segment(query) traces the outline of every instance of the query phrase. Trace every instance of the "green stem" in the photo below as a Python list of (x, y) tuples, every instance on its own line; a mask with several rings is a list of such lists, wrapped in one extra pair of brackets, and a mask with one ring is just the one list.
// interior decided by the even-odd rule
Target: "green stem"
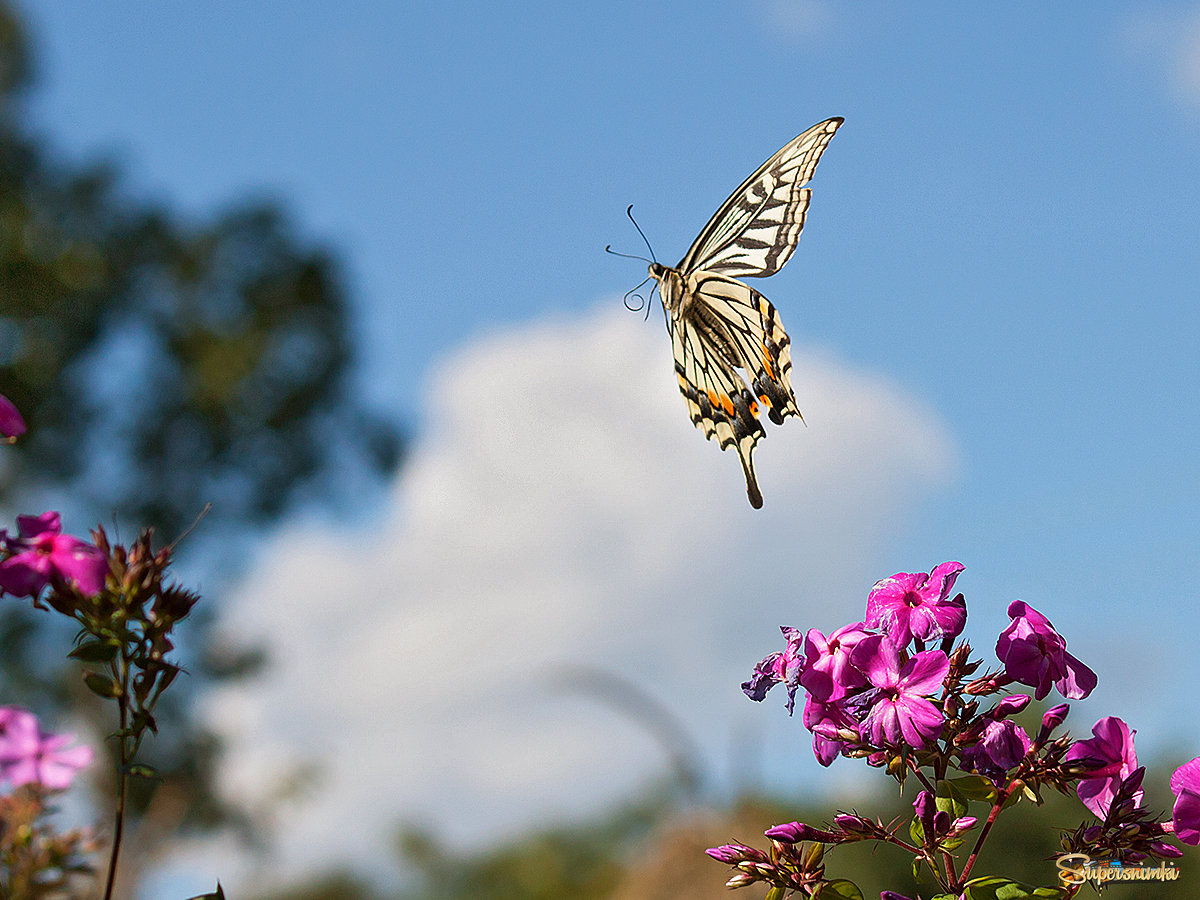
[(113, 841), (110, 856), (103, 900), (111, 900), (114, 888), (125, 815), (127, 776), (127, 770), (130, 760), (128, 753), (128, 715), (126, 683), (129, 669), (127, 660), (122, 655), (118, 681), (121, 687), (121, 692), (118, 698), (119, 718), (120, 762), (118, 773), (118, 801), (115, 819)]

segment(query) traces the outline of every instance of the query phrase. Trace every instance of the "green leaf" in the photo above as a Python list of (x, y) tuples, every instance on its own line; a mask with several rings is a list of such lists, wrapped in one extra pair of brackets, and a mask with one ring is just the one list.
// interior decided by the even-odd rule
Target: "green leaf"
[(924, 846), (925, 840), (923, 826), (919, 817), (914, 817), (911, 821), (909, 831), (910, 837), (914, 844), (918, 846)]
[(864, 896), (856, 884), (846, 879), (835, 879), (821, 884), (817, 891), (813, 896), (813, 900), (834, 900), (834, 898), (844, 898), (844, 900), (864, 900)]
[(964, 893), (965, 900), (1027, 900), (1027, 898), (1039, 898), (1039, 900), (1062, 900), (1068, 896), (1065, 889), (1056, 887), (1034, 887), (997, 876), (987, 876), (967, 882)]
[(979, 775), (968, 775), (946, 780), (945, 784), (966, 800), (975, 800), (992, 803), (997, 795), (997, 790), (990, 780)]
[(785, 896), (785, 889), (779, 886), (773, 886), (768, 892), (764, 899), (765, 900), (782, 900)]
[(122, 687), (113, 679), (94, 672), (86, 672), (83, 679), (88, 689), (99, 696), (108, 699), (119, 697), (122, 693)]
[(110, 662), (115, 659), (121, 646), (113, 642), (101, 640), (93, 640), (82, 643), (69, 653), (68, 657), (90, 664), (101, 664)]
[(952, 819), (957, 819), (967, 814), (970, 798), (966, 796), (959, 787), (944, 779), (937, 786), (937, 792), (934, 799), (937, 810), (947, 812)]

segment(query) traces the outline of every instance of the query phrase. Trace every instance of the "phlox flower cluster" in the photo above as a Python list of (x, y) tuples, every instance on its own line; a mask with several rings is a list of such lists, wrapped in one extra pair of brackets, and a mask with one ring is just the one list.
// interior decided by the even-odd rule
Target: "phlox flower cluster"
[[(784, 685), (789, 715), (803, 694), (802, 724), (811, 734), (814, 755), (826, 767), (839, 757), (861, 759), (904, 784), (910, 778), (920, 782), (912, 823), (904, 830), (858, 814), (840, 813), (824, 828), (792, 821), (765, 831), (772, 845), (767, 853), (735, 843), (708, 850), (710, 856), (737, 869), (731, 888), (763, 880), (781, 893), (825, 894), (824, 857), (809, 848), (871, 839), (900, 847), (929, 869), (948, 898), (968, 891), (979, 851), (999, 813), (1023, 797), (1037, 800), (1042, 787), (1074, 792), (1098, 821), (1062, 835), (1063, 849), (1130, 864), (1182, 855), (1170, 839), (1200, 845), (1200, 756), (1178, 769), (1170, 780), (1176, 800), (1171, 819), (1160, 822), (1143, 804), (1144, 768), (1139, 767), (1133, 741), (1135, 732), (1119, 718), (1108, 716), (1097, 721), (1088, 740), (1054, 735), (1070, 711), (1065, 702), (1047, 709), (1033, 736), (1013, 718), (1031, 703), (1055, 691), (1068, 701), (1086, 698), (1098, 684), (1095, 672), (1067, 651), (1067, 642), (1046, 616), (1019, 599), (1008, 606), (1010, 622), (995, 641), (996, 667), (982, 673), (969, 644), (959, 639), (967, 620), (965, 597), (952, 589), (964, 566), (948, 561), (925, 573), (899, 573), (876, 583), (869, 593), (863, 619), (829, 632), (784, 627), (785, 647), (762, 660), (741, 688), (751, 699), (761, 702), (776, 685)], [(973, 848), (961, 867), (953, 861), (953, 853), (978, 826)], [(837, 879), (830, 896), (853, 896), (857, 888)], [(967, 814), (969, 801), (986, 803), (987, 819)], [(1005, 693), (1015, 683), (1032, 688), (1033, 695)], [(889, 890), (884, 897), (905, 900)], [(953, 774), (955, 788), (944, 787)]]

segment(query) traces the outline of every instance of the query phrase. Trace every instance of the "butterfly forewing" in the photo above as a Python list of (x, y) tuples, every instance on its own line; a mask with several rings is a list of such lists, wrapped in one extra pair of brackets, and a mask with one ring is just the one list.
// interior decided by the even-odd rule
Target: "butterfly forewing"
[(764, 277), (775, 273), (787, 262), (795, 248), (804, 224), (810, 193), (803, 186), (811, 179), (822, 154), (844, 119), (836, 116), (814, 126), (792, 140), (764, 163), (733, 192), (705, 227), (677, 268), (686, 275), (700, 269), (713, 270), (732, 277)]

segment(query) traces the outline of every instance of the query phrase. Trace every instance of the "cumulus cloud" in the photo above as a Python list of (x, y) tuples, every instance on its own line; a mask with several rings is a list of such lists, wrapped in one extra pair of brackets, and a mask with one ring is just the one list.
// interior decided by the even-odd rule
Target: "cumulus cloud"
[(1135, 54), (1144, 58), (1160, 69), (1163, 78), (1177, 97), (1186, 103), (1200, 106), (1200, 9), (1185, 11), (1157, 10), (1147, 8), (1129, 16), (1122, 24), (1119, 35), (1121, 44)]
[(835, 626), (859, 614), (881, 553), (913, 504), (953, 477), (955, 458), (950, 436), (931, 411), (879, 377), (859, 373), (821, 351), (794, 346), (794, 387), (809, 426), (791, 420), (759, 444), (756, 460), (766, 508), (750, 509), (737, 459), (704, 439), (688, 420), (673, 379), (666, 334), (613, 304), (602, 312), (527, 325), (465, 346), (436, 369), (427, 388), (425, 429), (395, 489), (389, 518), (365, 533), (337, 534), (298, 527), (283, 535), (232, 600), (225, 623), (232, 640), (265, 640), (273, 664), (258, 680), (213, 694), (206, 712), (230, 740), (224, 790), (266, 802), (297, 767), (313, 767), (318, 777), (281, 812), (275, 874), (347, 858), (367, 863), (391, 856), (389, 839), (398, 822), (424, 823), (457, 840), (495, 839), (506, 828), (530, 827), (602, 807), (666, 770), (667, 754), (642, 723), (572, 688), (564, 668), (607, 673), (640, 686), (688, 729), (710, 769), (726, 755), (732, 727), (761, 710), (736, 689), (755, 661), (778, 645), (780, 623)]
[(809, 39), (825, 35), (833, 28), (835, 17), (830, 4), (825, 0), (759, 0), (767, 28), (772, 35), (788, 40)]

